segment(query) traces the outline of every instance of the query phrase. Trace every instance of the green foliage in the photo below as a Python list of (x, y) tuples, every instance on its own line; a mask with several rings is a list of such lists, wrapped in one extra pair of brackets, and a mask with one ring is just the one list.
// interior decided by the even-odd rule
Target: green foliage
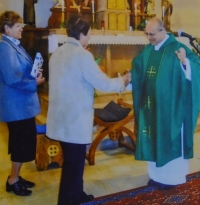
[(95, 58), (96, 63), (99, 65), (102, 59), (102, 56)]
[(61, 28), (66, 28), (67, 26), (67, 22), (61, 22), (60, 27)]
[(141, 23), (137, 26), (137, 29), (143, 31), (145, 29), (146, 23), (146, 19), (142, 19)]

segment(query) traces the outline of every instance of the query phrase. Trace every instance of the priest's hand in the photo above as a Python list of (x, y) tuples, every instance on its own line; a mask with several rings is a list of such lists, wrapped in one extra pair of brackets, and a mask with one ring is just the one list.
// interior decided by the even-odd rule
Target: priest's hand
[(186, 63), (186, 50), (184, 48), (180, 47), (178, 51), (176, 49), (175, 53), (180, 61), (181, 63), (185, 65)]
[(127, 70), (127, 73), (125, 75), (121, 76), (120, 72), (119, 74), (118, 72), (118, 77), (122, 77), (122, 78), (124, 82), (125, 86), (127, 86), (131, 81), (131, 74), (129, 70)]

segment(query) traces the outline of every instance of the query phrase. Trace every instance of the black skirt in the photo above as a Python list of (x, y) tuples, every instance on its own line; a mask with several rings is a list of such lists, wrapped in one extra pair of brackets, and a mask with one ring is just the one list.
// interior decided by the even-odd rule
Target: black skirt
[(22, 120), (17, 121), (7, 122), (9, 133), (8, 150), (8, 154), (11, 154), (11, 161), (15, 162), (19, 162), (23, 163), (24, 162), (28, 162), (34, 160), (36, 155), (36, 136), (37, 136), (35, 119), (33, 116), (33, 118)]

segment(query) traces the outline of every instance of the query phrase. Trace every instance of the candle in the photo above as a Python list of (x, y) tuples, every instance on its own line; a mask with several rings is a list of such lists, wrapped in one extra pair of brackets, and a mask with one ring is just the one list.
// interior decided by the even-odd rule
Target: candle
[(64, 11), (64, 0), (62, 0), (62, 11)]
[(92, 0), (92, 13), (94, 13), (94, 0)]
[(166, 7), (162, 6), (162, 17), (164, 17), (164, 14), (165, 8)]
[(137, 16), (137, 4), (136, 3), (134, 4), (135, 10), (135, 16)]
[(79, 12), (80, 14), (81, 10), (80, 5), (77, 5), (78, 14)]
[(105, 21), (103, 20), (101, 20), (101, 29), (104, 30), (105, 28)]
[(66, 21), (64, 19), (64, 12), (62, 12), (62, 22)]

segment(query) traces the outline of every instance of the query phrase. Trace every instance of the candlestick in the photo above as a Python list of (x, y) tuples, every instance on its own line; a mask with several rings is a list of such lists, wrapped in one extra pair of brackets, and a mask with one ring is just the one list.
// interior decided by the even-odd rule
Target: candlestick
[(94, 13), (94, 0), (92, 0), (92, 13)]
[(78, 13), (81, 13), (81, 6), (79, 4), (77, 7)]
[(134, 4), (135, 10), (135, 16), (137, 16), (137, 4), (136, 3)]
[(105, 21), (103, 20), (101, 20), (101, 28), (104, 32), (105, 28)]
[(137, 30), (137, 16), (135, 16), (135, 30)]
[(171, 11), (169, 7), (168, 9), (168, 15), (170, 16), (171, 15)]
[(95, 13), (93, 11), (92, 16), (92, 29), (95, 29), (95, 16), (94, 15)]
[(64, 11), (64, 0), (62, 0), (62, 11)]
[(164, 11), (165, 11), (165, 7), (163, 5), (162, 7), (162, 17), (164, 17), (165, 16)]
[(64, 11), (62, 11), (62, 22), (66, 21), (65, 20), (64, 15)]

